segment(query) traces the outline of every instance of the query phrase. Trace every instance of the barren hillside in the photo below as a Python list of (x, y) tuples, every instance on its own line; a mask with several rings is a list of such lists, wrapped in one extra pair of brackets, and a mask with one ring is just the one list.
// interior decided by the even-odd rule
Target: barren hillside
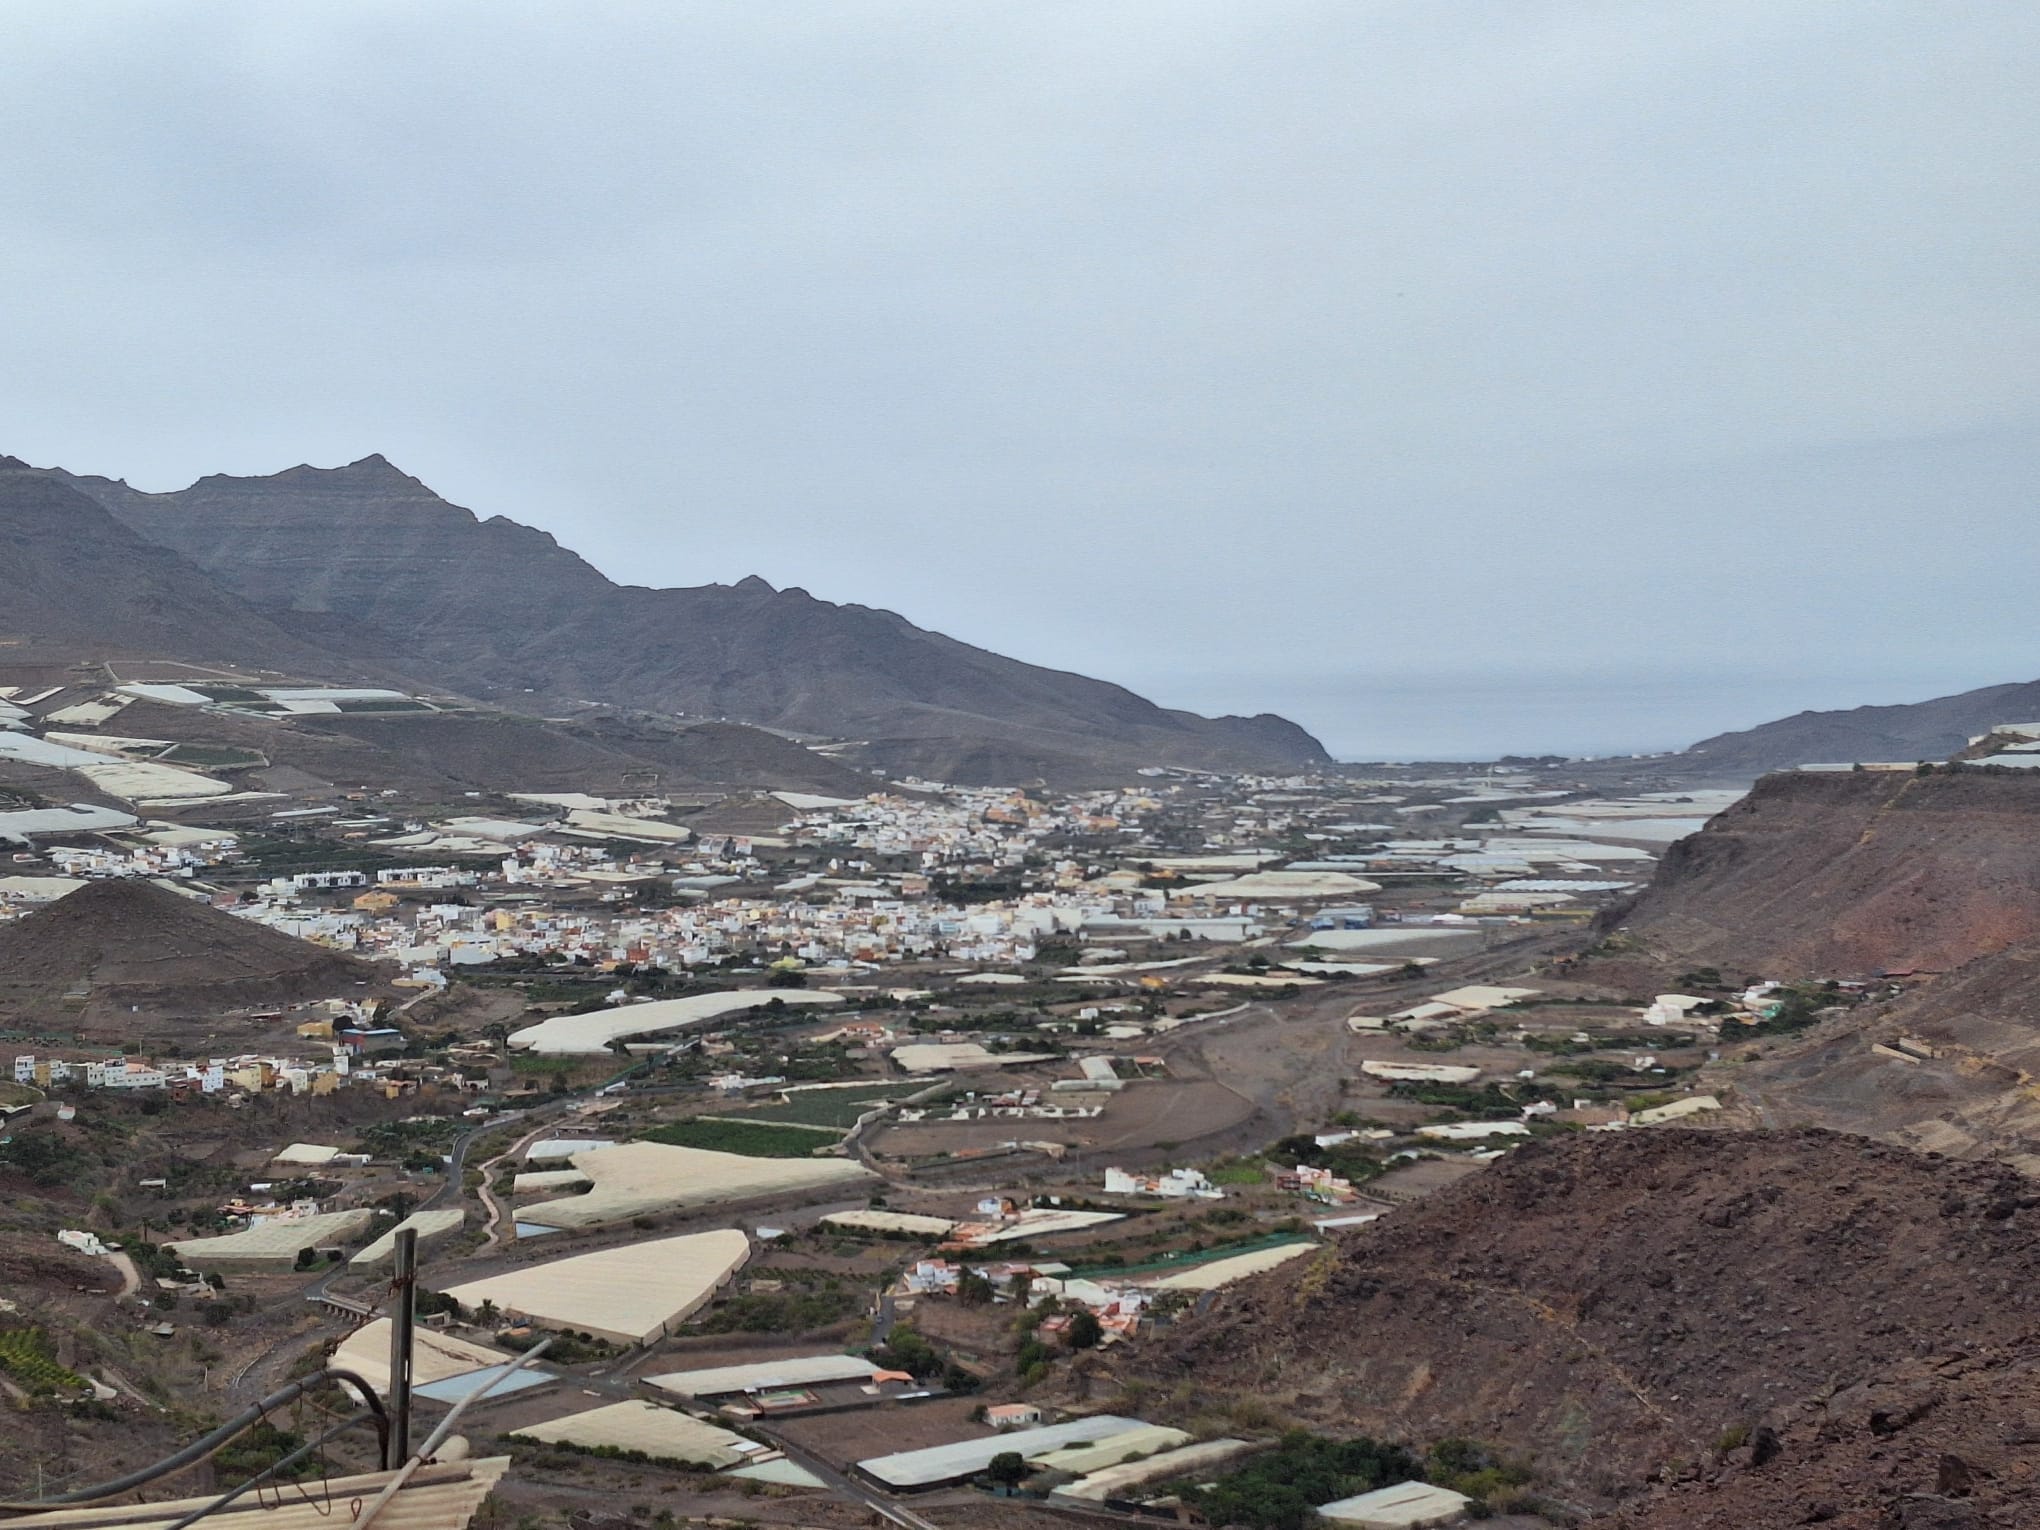
[(2040, 773), (1966, 769), (1925, 775), (1892, 772), (1786, 773), (1765, 778), (1743, 801), (1667, 851), (1651, 884), (1618, 922), (1650, 953), (1671, 961), (1786, 979), (1860, 976), (1901, 969), (1951, 970), (1977, 958), (2040, 942)]
[(224, 913), (140, 878), (92, 883), (13, 923), (0, 926), (0, 1015), (49, 1014), (70, 994), (89, 993), (98, 1004), (173, 1002), (184, 1011), (332, 996), (366, 996), (386, 974), (374, 965)]
[[(1669, 1478), (1692, 1487), (1681, 1499), (1637, 1505), (1618, 1522), (1627, 1527), (1832, 1523), (1858, 1530), (1894, 1523), (1907, 1493), (1935, 1491), (1942, 1453), (1958, 1455), (1974, 1482), (1973, 1504), (2030, 1516), (1973, 1523), (2040, 1523), (2034, 1434), (2020, 1432), (2017, 1404), (2040, 1398), (2034, 1339), (2040, 1307), (2040, 1196), (2009, 1169), (1943, 1161), (1837, 1134), (1656, 1131), (1552, 1139), (1527, 1146), (1456, 1186), (1343, 1237), (1333, 1250), (1240, 1285), (1159, 1339), (1119, 1352), (1117, 1381), (1140, 1381), (1194, 1413), (1244, 1394), (1320, 1430), (1420, 1440), (1469, 1435), (1532, 1458), (1557, 1496), (1607, 1508)], [(1771, 1431), (1783, 1448), (1760, 1468), (1742, 1443)], [(1707, 1495), (1718, 1495), (1727, 1518), (1699, 1518)], [(1764, 1506), (1738, 1522), (1734, 1504)]]

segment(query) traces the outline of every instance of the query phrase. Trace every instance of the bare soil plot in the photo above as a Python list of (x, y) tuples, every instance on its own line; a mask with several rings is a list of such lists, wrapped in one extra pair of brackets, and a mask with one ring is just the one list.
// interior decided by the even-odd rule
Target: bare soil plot
[(971, 1422), (970, 1413), (981, 1399), (966, 1396), (939, 1398), (915, 1404), (888, 1405), (827, 1416), (786, 1420), (774, 1426), (789, 1439), (833, 1463), (845, 1465), (876, 1456), (982, 1437), (993, 1432), (984, 1424)]

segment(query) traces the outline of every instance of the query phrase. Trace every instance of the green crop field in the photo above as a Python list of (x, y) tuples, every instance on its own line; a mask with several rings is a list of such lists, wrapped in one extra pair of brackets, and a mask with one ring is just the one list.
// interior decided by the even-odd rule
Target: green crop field
[(14, 1329), (0, 1333), (0, 1368), (31, 1393), (51, 1393), (61, 1391), (83, 1391), (87, 1386), (82, 1378), (59, 1364), (50, 1353), (40, 1329)]
[(641, 1140), (756, 1157), (777, 1158), (807, 1157), (839, 1140), (835, 1131), (789, 1124), (758, 1122), (694, 1119), (664, 1124), (643, 1133)]
[(266, 756), (254, 750), (239, 747), (196, 743), (179, 743), (156, 756), (158, 761), (206, 769), (228, 770), (260, 767), (269, 764)]
[(785, 1100), (743, 1112), (746, 1120), (847, 1128), (854, 1125), (859, 1117), (881, 1102), (903, 1097), (923, 1086), (901, 1083), (880, 1083), (868, 1087), (798, 1091)]

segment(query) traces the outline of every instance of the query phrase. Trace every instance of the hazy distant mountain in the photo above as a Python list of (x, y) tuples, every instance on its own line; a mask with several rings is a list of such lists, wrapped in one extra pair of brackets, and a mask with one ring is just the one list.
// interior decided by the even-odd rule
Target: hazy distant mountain
[(1830, 711), (1809, 711), (1746, 730), (1719, 735), (1691, 746), (1685, 754), (1694, 764), (1726, 774), (1754, 775), (1809, 763), (1941, 760), (1963, 749), (1969, 740), (1999, 723), (2040, 721), (2040, 681), (1997, 685), (1921, 702)]
[(889, 611), (820, 602), (799, 589), (775, 590), (762, 579), (671, 590), (618, 585), (546, 534), (500, 517), (480, 520), (375, 455), (339, 469), (296, 468), (263, 478), (208, 477), (180, 492), (146, 495), (112, 479), (64, 477), (142, 535), (187, 557), (239, 596), (320, 643), (401, 668), (477, 698), (588, 701), (700, 717), (725, 717), (792, 731), (867, 740), (886, 765), (965, 780), (1080, 779), (1149, 764), (1278, 770), (1327, 761), (1321, 745), (1295, 724), (1273, 716), (1208, 718), (1162, 708), (1116, 685), (1018, 662), (919, 628)]

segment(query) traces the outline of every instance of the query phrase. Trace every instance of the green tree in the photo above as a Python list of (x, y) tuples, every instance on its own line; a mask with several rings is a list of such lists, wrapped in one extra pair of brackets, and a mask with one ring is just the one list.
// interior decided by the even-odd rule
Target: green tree
[(1102, 1326), (1095, 1314), (1086, 1309), (1072, 1316), (1067, 1332), (1067, 1340), (1072, 1349), (1091, 1349), (1097, 1347), (1103, 1336)]
[(987, 1476), (996, 1484), (1007, 1487), (1017, 1486), (1028, 1474), (1027, 1464), (1024, 1457), (1017, 1451), (1004, 1451), (993, 1457), (987, 1468)]

